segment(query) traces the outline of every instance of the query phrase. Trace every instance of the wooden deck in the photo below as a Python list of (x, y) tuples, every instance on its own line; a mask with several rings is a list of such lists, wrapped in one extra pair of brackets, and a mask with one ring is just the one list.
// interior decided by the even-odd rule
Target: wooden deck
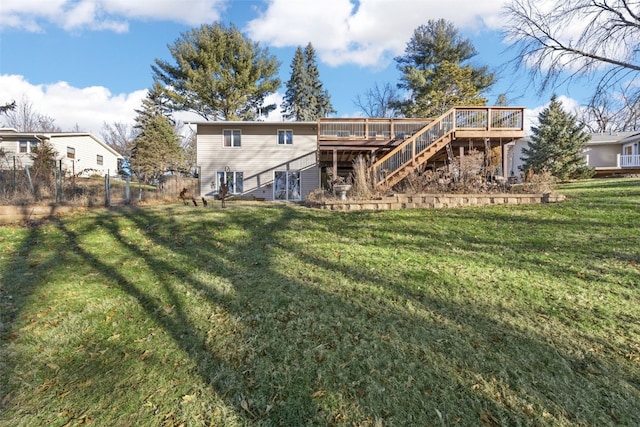
[(408, 173), (411, 169), (428, 162), (442, 163), (447, 160), (445, 146), (450, 145), (455, 156), (463, 155), (466, 150), (500, 146), (520, 138), (524, 137), (524, 107), (455, 107), (439, 118), (386, 119), (382, 118), (358, 118), (340, 119), (320, 118), (318, 124), (319, 159), (321, 166), (333, 168), (344, 173), (351, 169), (352, 161), (359, 155), (363, 153), (374, 167), (378, 164), (378, 180), (383, 179), (390, 175), (397, 174), (397, 178)]

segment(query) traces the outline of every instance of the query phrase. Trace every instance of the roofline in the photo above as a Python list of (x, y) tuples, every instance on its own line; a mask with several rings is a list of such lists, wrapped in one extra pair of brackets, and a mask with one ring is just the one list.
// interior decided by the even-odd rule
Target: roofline
[(193, 121), (191, 122), (185, 122), (185, 124), (190, 125), (233, 125), (242, 126), (246, 125), (253, 126), (276, 125), (285, 125), (289, 126), (296, 125), (316, 125), (319, 123), (316, 121)]
[(111, 147), (97, 137), (91, 133), (85, 132), (81, 133), (67, 132), (53, 132), (49, 133), (27, 132), (6, 132), (3, 128), (0, 132), (0, 136), (5, 135), (9, 137), (34, 137), (38, 139), (50, 139), (57, 137), (89, 137), (95, 141), (104, 148), (113, 154), (118, 158), (122, 158), (124, 157)]

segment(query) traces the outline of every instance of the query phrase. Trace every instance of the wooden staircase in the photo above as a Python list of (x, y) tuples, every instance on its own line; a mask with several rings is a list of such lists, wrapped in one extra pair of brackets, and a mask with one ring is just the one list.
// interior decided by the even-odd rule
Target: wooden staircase
[(494, 107), (454, 107), (435, 120), (428, 123), (381, 158), (372, 164), (369, 171), (372, 177), (376, 187), (391, 187), (403, 180), (412, 172), (432, 158), (454, 140), (462, 136), (477, 138), (498, 137), (520, 138), (524, 136), (524, 108)]
[(414, 170), (426, 162), (453, 140), (454, 134), (454, 125), (455, 109), (452, 109), (437, 119), (428, 124), (404, 141), (383, 157), (375, 162), (370, 168), (370, 172), (374, 178), (375, 185), (379, 187), (386, 186), (391, 187), (398, 183)]

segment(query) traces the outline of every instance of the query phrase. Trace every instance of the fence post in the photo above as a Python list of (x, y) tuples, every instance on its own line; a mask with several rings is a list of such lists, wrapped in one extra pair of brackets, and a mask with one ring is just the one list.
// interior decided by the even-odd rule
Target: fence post
[(29, 166), (27, 165), (25, 165), (25, 171), (28, 181), (29, 187), (31, 191), (31, 193), (35, 198), (35, 193), (29, 170)]
[(106, 207), (110, 207), (110, 189), (109, 174), (108, 172), (105, 176), (105, 205)]
[(16, 160), (16, 156), (13, 156), (13, 191), (14, 197), (17, 193), (17, 179)]
[(62, 182), (63, 178), (62, 169), (62, 160), (59, 160), (58, 176), (57, 185), (56, 184), (57, 189), (56, 193), (57, 197), (56, 198), (58, 203), (62, 201)]
[(125, 180), (125, 204), (128, 205), (130, 204), (130, 178), (128, 175)]

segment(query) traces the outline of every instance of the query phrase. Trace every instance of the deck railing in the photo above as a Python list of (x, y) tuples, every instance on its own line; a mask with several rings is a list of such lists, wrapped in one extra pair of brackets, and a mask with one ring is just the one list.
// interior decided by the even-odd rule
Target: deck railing
[(375, 181), (378, 182), (393, 175), (402, 167), (415, 159), (416, 155), (422, 152), (433, 143), (441, 138), (454, 129), (455, 110), (450, 110), (448, 113), (442, 116), (438, 120), (428, 124), (420, 130), (412, 137), (381, 159), (372, 166)]
[(620, 155), (619, 165), (623, 168), (628, 167), (640, 167), (640, 155)]
[(360, 139), (403, 139), (413, 134), (433, 120), (429, 119), (371, 119), (367, 118), (359, 119), (335, 119), (321, 118), (319, 120), (318, 137), (319, 141), (325, 140)]
[(512, 130), (523, 131), (524, 117), (524, 108), (490, 107), (465, 107), (463, 108), (453, 108), (437, 119), (428, 123), (389, 153), (372, 165), (372, 170), (375, 182), (380, 183), (396, 174), (405, 166), (411, 163), (415, 164), (418, 156), (432, 144), (440, 140), (453, 131), (475, 130)]
[(459, 130), (467, 129), (498, 130), (506, 129), (511, 130), (523, 130), (523, 108), (477, 107), (455, 108), (455, 116), (456, 128)]

